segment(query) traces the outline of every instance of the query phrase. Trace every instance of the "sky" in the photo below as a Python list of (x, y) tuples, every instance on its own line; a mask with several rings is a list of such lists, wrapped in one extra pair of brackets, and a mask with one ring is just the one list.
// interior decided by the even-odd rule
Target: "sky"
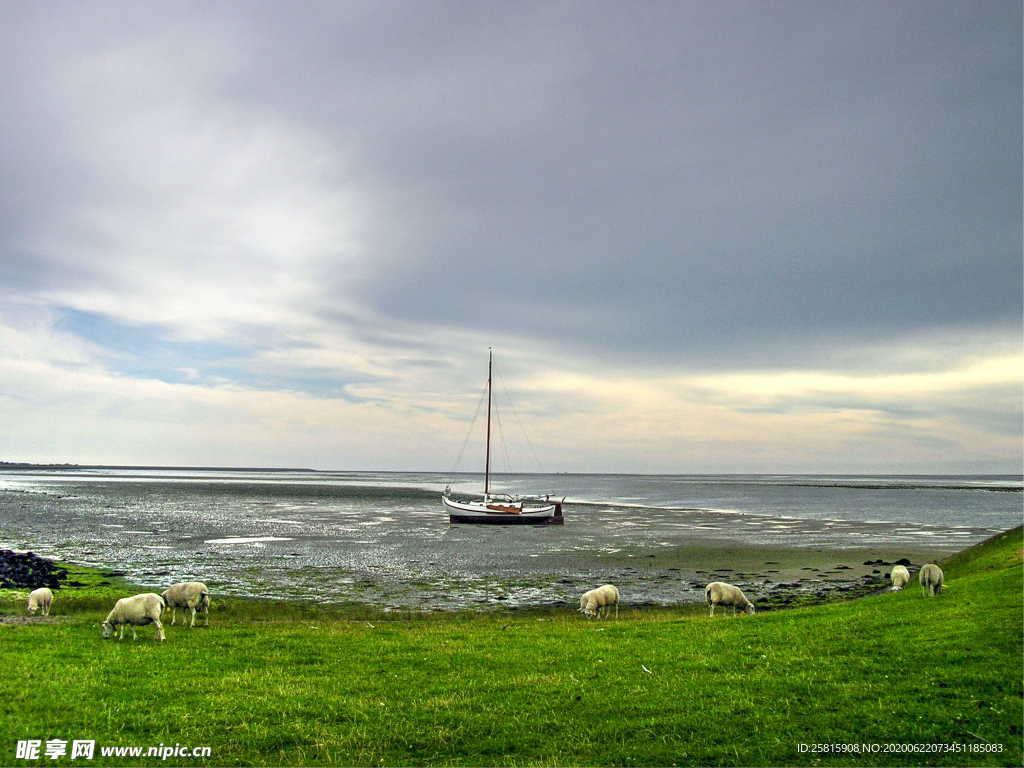
[(0, 461), (442, 471), (481, 468), (478, 408), (492, 346), (506, 448), (495, 451), (513, 471), (677, 473), (1021, 473), (1022, 460), (1022, 17), (1017, 0), (698, 2), (446, 2), (15, 2), (5, 4), (0, 46)]

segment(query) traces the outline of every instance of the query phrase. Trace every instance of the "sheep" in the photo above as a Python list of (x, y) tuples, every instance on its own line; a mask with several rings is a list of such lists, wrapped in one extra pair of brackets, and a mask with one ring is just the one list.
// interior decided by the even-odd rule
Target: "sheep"
[(167, 608), (172, 611), (172, 626), (175, 622), (176, 608), (180, 607), (191, 611), (191, 619), (190, 628), (194, 626), (197, 610), (206, 616), (206, 625), (209, 626), (209, 609), (210, 603), (208, 587), (203, 583), (199, 582), (178, 582), (160, 594), (165, 600)]
[(939, 595), (943, 587), (944, 574), (939, 566), (935, 564), (930, 563), (923, 566), (919, 574), (919, 582), (924, 593), (933, 596)]
[(890, 578), (892, 582), (891, 591), (900, 591), (910, 580), (910, 574), (906, 567), (902, 565), (895, 565), (890, 574)]
[(153, 623), (156, 627), (156, 640), (162, 641), (166, 639), (160, 619), (161, 614), (166, 606), (164, 598), (155, 593), (143, 593), (131, 597), (123, 598), (117, 601), (105, 620), (101, 625), (103, 638), (107, 640), (114, 632), (116, 627), (120, 626), (119, 640), (123, 639), (125, 626), (132, 626), (133, 640), (138, 638), (135, 627)]
[(579, 611), (589, 618), (595, 616), (600, 617), (602, 608), (604, 608), (606, 617), (612, 606), (615, 605), (616, 619), (618, 615), (619, 591), (614, 585), (606, 584), (588, 591), (581, 596)]
[(27, 609), (28, 614), (34, 614), (41, 609), (43, 616), (48, 616), (50, 611), (53, 600), (53, 593), (49, 588), (44, 587), (33, 590), (28, 596)]
[(716, 605), (732, 606), (734, 616), (737, 607), (742, 607), (749, 614), (755, 614), (755, 607), (738, 587), (722, 582), (712, 582), (706, 586), (705, 591), (706, 601), (710, 608), (709, 616), (713, 616)]

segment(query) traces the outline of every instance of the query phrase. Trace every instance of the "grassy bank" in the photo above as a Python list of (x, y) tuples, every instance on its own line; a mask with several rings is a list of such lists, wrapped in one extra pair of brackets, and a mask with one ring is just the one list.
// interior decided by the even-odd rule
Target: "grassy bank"
[[(381, 616), (359, 608), (218, 599), (209, 629), (167, 628), (167, 643), (152, 643), (153, 629), (142, 628), (138, 642), (101, 641), (97, 625), (115, 598), (133, 592), (114, 577), (80, 570), (76, 579), (90, 586), (58, 592), (54, 621), (0, 625), (0, 654), (5, 692), (0, 710), (0, 765), (32, 763), (14, 758), (18, 739), (95, 739), (98, 746), (210, 746), (210, 758), (95, 758), (106, 765), (1021, 765), (1022, 761), (1022, 535), (1020, 527), (949, 559), (946, 565), (948, 591), (928, 600), (917, 589), (742, 618), (706, 617), (703, 608), (625, 610), (618, 621), (585, 621), (571, 610)], [(799, 744), (923, 745), (950, 745), (947, 752), (801, 753)], [(13, 613), (23, 608), (10, 594), (0, 595), (0, 612)]]

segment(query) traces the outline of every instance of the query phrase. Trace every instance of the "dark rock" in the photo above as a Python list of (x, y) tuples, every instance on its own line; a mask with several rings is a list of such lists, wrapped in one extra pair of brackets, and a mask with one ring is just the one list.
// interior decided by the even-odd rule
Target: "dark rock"
[(906, 558), (902, 558), (894, 562), (893, 564), (908, 566), (912, 565), (911, 561)]
[(66, 570), (57, 566), (53, 561), (39, 556), (33, 552), (17, 553), (10, 550), (0, 550), (0, 588), (26, 588), (33, 589), (41, 587), (59, 588), (61, 580), (67, 576)]

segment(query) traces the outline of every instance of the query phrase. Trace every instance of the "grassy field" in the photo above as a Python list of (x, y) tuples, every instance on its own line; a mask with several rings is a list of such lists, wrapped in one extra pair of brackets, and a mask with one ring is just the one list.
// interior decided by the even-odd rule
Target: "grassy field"
[[(141, 628), (138, 641), (102, 641), (98, 625), (115, 599), (135, 591), (115, 578), (78, 568), (71, 577), (90, 586), (58, 591), (53, 621), (0, 624), (0, 765), (55, 764), (146, 765), (937, 765), (1022, 765), (1022, 675), (1022, 531), (1018, 527), (944, 562), (949, 590), (926, 600), (915, 583), (903, 592), (747, 617), (707, 616), (703, 606), (623, 611), (618, 621), (587, 621), (570, 609), (540, 612), (379, 615), (365, 609), (215, 598), (211, 628), (167, 627), (167, 643), (154, 643), (152, 628)], [(95, 739), (95, 759), (16, 760), (17, 740)], [(100, 746), (157, 746), (211, 747), (210, 757), (100, 757)], [(15, 592), (0, 593), (0, 614), (23, 613)], [(878, 752), (812, 752), (820, 744), (861, 746)]]

